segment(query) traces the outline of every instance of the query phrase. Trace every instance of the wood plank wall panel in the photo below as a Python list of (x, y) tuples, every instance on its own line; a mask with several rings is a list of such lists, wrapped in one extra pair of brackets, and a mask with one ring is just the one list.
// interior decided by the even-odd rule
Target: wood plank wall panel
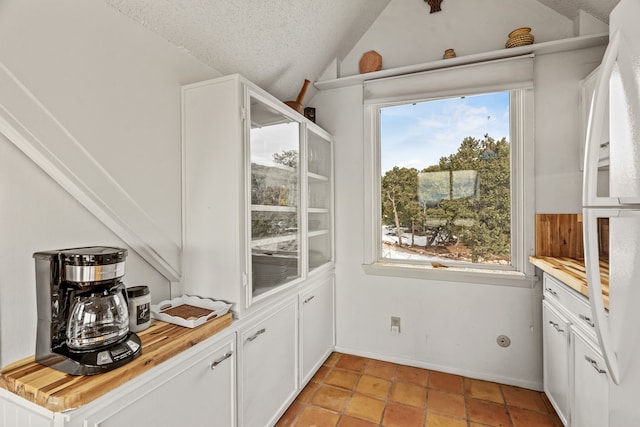
[(561, 257), (565, 257), (577, 259), (584, 259), (584, 254), (582, 220), (582, 214), (536, 214), (536, 256)]

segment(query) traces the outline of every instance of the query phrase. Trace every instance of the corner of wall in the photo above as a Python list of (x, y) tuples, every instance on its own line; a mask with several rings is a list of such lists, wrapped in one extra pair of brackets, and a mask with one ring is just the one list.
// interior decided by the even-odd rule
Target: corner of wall
[(610, 27), (605, 23), (601, 21), (584, 11), (580, 9), (578, 16), (573, 20), (574, 28), (574, 36), (582, 36), (591, 34), (595, 34), (608, 33)]

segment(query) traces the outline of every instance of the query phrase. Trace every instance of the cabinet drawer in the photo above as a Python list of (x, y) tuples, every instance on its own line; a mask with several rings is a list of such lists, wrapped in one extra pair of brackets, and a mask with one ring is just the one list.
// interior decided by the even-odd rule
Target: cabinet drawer
[(596, 334), (595, 330), (595, 326), (592, 320), (591, 308), (587, 299), (583, 296), (578, 294), (559, 281), (545, 273), (543, 281), (544, 289), (544, 295), (545, 299), (553, 303), (561, 305), (568, 313), (572, 317), (573, 323), (589, 335), (595, 338)]

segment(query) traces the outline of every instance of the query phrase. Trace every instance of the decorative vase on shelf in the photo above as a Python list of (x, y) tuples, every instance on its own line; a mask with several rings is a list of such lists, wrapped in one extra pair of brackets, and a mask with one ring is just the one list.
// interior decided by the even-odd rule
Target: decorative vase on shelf
[(382, 56), (378, 53), (374, 49), (363, 54), (359, 63), (359, 70), (361, 74), (378, 71), (382, 69)]
[(530, 33), (532, 28), (526, 27), (522, 27), (512, 31), (508, 35), (508, 39), (505, 45), (505, 48), (509, 48), (527, 45), (534, 44), (534, 36)]
[(446, 49), (443, 56), (443, 59), (448, 59), (457, 57), (454, 49)]

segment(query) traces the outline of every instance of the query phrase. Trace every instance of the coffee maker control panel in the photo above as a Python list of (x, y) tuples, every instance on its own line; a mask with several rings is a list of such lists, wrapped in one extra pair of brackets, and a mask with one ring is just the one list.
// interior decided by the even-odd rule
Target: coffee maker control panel
[(112, 364), (127, 359), (136, 353), (141, 348), (140, 342), (137, 336), (128, 339), (124, 342), (112, 347), (107, 350), (97, 353), (96, 358), (95, 365), (101, 365)]

